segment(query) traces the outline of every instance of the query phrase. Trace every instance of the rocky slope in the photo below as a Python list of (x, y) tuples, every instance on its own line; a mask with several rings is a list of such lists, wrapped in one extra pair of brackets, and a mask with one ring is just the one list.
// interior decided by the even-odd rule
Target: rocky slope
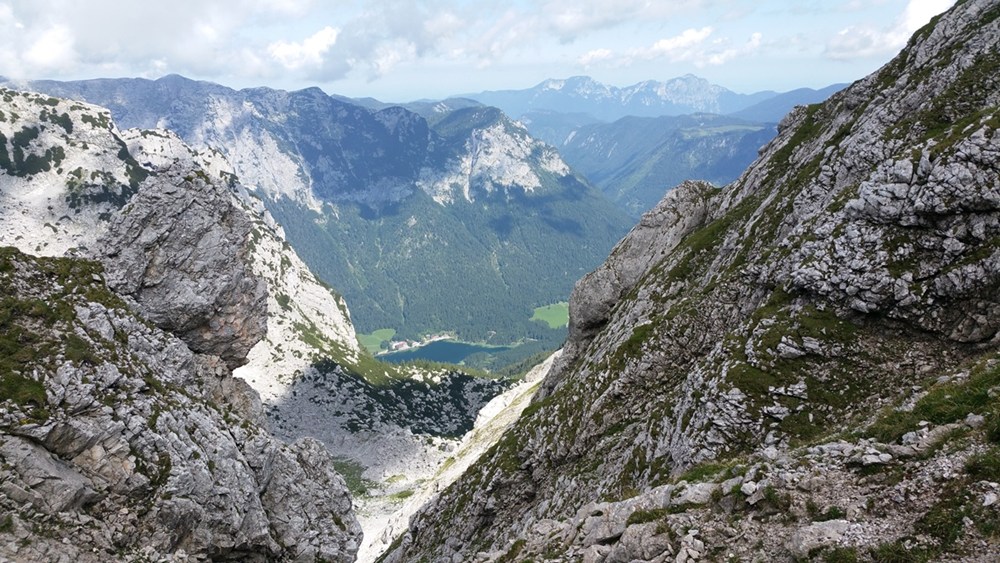
[[(267, 283), (268, 327), (265, 345), (254, 348), (247, 371), (278, 360), (285, 374), (309, 365), (317, 347), (343, 364), (358, 364), (360, 349), (343, 299), (319, 282), (289, 248), (282, 231), (257, 198), (238, 182), (231, 166), (215, 150), (192, 150), (167, 130), (119, 130), (106, 109), (87, 104), (4, 89), (0, 123), (1, 155), (13, 154), (15, 158), (0, 159), (5, 164), (0, 203), (2, 240), (30, 253), (53, 256), (75, 254), (121, 262), (136, 258), (136, 271), (155, 270), (163, 277), (153, 286), (140, 288), (134, 271), (115, 282), (118, 290), (134, 295), (139, 303), (152, 299), (160, 302), (178, 298), (192, 308), (171, 321), (181, 326), (210, 309), (234, 309), (226, 318), (228, 329), (261, 337), (263, 326), (239, 328), (239, 303), (225, 303), (217, 299), (224, 291), (248, 300), (249, 307), (261, 305), (263, 287), (245, 281), (248, 271), (239, 272), (230, 280), (211, 262), (241, 257), (250, 264), (250, 270)], [(113, 233), (107, 232), (122, 206), (131, 200), (152, 170), (169, 179), (176, 187), (142, 195), (151, 214), (142, 220), (156, 220), (157, 230), (133, 249), (135, 256), (116, 255), (120, 246), (134, 237), (141, 220), (133, 219)], [(190, 265), (196, 272), (181, 272), (161, 258), (178, 255), (177, 248), (161, 249), (157, 243), (174, 234), (178, 248), (200, 240), (205, 261)], [(167, 214), (183, 209), (192, 219), (192, 233), (179, 232)], [(317, 346), (306, 346), (296, 327), (306, 327), (323, 336), (312, 340)], [(232, 232), (238, 240), (250, 235), (249, 247), (228, 245), (220, 232)], [(191, 286), (176, 283), (172, 277), (185, 279)], [(24, 161), (36, 162), (35, 166), (16, 165)], [(226, 187), (223, 193), (213, 187), (216, 183)], [(277, 352), (278, 345), (286, 347), (287, 354)]]
[(263, 414), (255, 393), (232, 376), (221, 357), (193, 353), (183, 342), (135, 315), (124, 301), (106, 287), (100, 264), (69, 258), (34, 258), (7, 247), (0, 258), (3, 286), (3, 396), (0, 441), (0, 501), (4, 514), (0, 554), (15, 560), (65, 560), (90, 561), (156, 559), (173, 554), (192, 557), (353, 561), (360, 539), (360, 528), (351, 511), (351, 500), (341, 477), (332, 469), (332, 457), (318, 441), (305, 439), (286, 446), (263, 430)]
[[(185, 145), (173, 131), (128, 129), (120, 134), (131, 155), (161, 176), (182, 176), (204, 192), (206, 183), (219, 183), (227, 187), (226, 193), (207, 194), (197, 190), (171, 191), (143, 195), (150, 200), (148, 217), (127, 216), (128, 226), (156, 224), (154, 234), (145, 237), (153, 252), (146, 252), (132, 268), (154, 269), (164, 276), (156, 293), (173, 297), (190, 309), (205, 305), (206, 297), (230, 287), (237, 299), (267, 307), (266, 326), (243, 327), (238, 314), (229, 314), (220, 325), (207, 328), (216, 337), (250, 331), (260, 335), (260, 343), (245, 353), (237, 374), (251, 382), (266, 402), (285, 395), (297, 374), (321, 360), (332, 361), (361, 374), (368, 370), (344, 299), (314, 276), (284, 239), (284, 231), (266, 210), (261, 200), (250, 193), (221, 154), (211, 149), (197, 151)], [(177, 248), (189, 247), (193, 238), (203, 247), (212, 249), (211, 257), (193, 266), (198, 270), (188, 277), (197, 287), (175, 287), (167, 282), (178, 270), (162, 266), (159, 255), (177, 256), (159, 242), (166, 233), (177, 230), (169, 215), (180, 208), (193, 223), (190, 232), (178, 233)], [(240, 251), (250, 268), (235, 277), (219, 271), (213, 262)], [(127, 231), (109, 233), (102, 242), (108, 262), (124, 259), (116, 250), (123, 241), (135, 236)], [(250, 240), (246, 247), (229, 246), (216, 232), (229, 222), (231, 230)], [(138, 282), (124, 278), (115, 289), (128, 293)], [(251, 273), (264, 283), (252, 287), (243, 278)], [(215, 302), (213, 308), (223, 311), (241, 305)]]
[[(304, 439), (287, 446), (268, 434), (258, 394), (230, 373), (262, 337), (267, 320), (265, 281), (251, 271), (251, 222), (237, 202), (230, 185), (196, 164), (190, 153), (154, 165), (141, 150), (133, 152), (103, 110), (73, 102), (3, 90), (2, 139), (4, 174), (0, 177), (6, 242), (35, 252), (88, 254), (102, 262), (73, 258), (36, 258), (7, 247), (0, 258), (3, 293), (2, 411), (0, 501), (4, 508), (0, 553), (17, 560), (93, 560), (177, 557), (353, 561), (361, 536), (348, 492), (327, 450), (316, 440)], [(27, 227), (44, 223), (41, 234)]]
[(997, 289), (1000, 277), (999, 89), (1000, 4), (990, 0), (967, 0), (916, 33), (902, 53), (884, 68), (820, 104), (797, 109), (781, 123), (778, 136), (739, 180), (721, 189), (692, 182), (673, 190), (612, 253), (606, 264), (579, 282), (572, 297), (570, 335), (564, 354), (523, 416), (477, 464), (415, 517), (387, 561), (650, 561), (708, 559), (875, 561), (993, 561), (998, 553), (1000, 444)]
[(433, 466), (433, 471), (424, 472), (412, 465), (399, 464), (399, 470), (411, 477), (417, 469), (421, 481), (416, 486), (411, 482), (402, 484), (409, 488), (398, 488), (396, 494), (396, 505), (387, 517), (376, 510), (367, 510), (363, 503), (359, 516), (366, 533), (365, 539), (358, 554), (358, 562), (373, 561), (406, 529), (410, 517), (433, 497), (461, 476), (464, 471), (495, 443), (498, 438), (518, 417), (528, 405), (540, 382), (561, 353), (557, 352), (529, 371), (520, 381), (492, 399), (479, 410), (472, 428), (462, 436), (460, 441), (442, 444), (441, 452), (444, 461)]
[[(205, 297), (220, 293), (239, 300), (232, 305), (215, 299), (216, 322), (206, 328), (216, 341), (241, 336), (245, 316), (226, 314), (234, 305), (267, 302), (267, 332), (234, 373), (260, 393), (272, 432), (289, 443), (306, 437), (318, 439), (335, 453), (337, 467), (359, 474), (352, 492), (366, 528), (378, 529), (384, 519), (404, 517), (394, 494), (426, 489), (425, 481), (435, 474), (465, 433), (470, 431), (480, 409), (508, 386), (505, 382), (473, 377), (462, 373), (378, 363), (360, 349), (344, 299), (317, 280), (284, 239), (282, 228), (275, 223), (261, 201), (247, 191), (226, 161), (215, 150), (193, 151), (167, 130), (127, 130), (121, 135), (135, 158), (163, 176), (195, 166), (208, 177), (229, 187), (228, 192), (210, 197), (193, 189), (177, 193), (165, 190), (150, 196), (149, 214), (130, 212), (122, 223), (146, 226), (144, 240), (154, 251), (130, 262), (129, 270), (156, 271), (164, 276), (155, 293), (170, 295), (184, 307), (170, 313), (171, 323), (190, 314)], [(188, 221), (175, 246), (199, 246), (212, 249), (211, 256), (196, 262), (196, 274), (183, 277), (183, 268), (158, 268), (159, 256), (178, 256), (163, 242), (173, 222), (157, 220), (183, 208)], [(230, 229), (251, 241), (243, 251), (253, 273), (266, 284), (244, 288), (246, 272), (232, 272), (217, 265), (235, 247), (219, 248), (217, 230), (231, 221)], [(99, 244), (104, 248), (121, 248), (120, 240), (137, 237), (117, 235), (118, 227)], [(191, 287), (169, 283), (169, 277), (180, 275)], [(244, 213), (214, 211), (227, 208), (223, 199)], [(193, 233), (205, 231), (197, 245), (189, 244)], [(196, 172), (193, 185), (205, 189)], [(118, 263), (121, 252), (104, 261)]]

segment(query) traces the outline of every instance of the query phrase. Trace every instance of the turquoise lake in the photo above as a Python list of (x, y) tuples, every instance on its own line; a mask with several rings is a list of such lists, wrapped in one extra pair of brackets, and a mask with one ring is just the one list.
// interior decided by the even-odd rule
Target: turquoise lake
[(418, 359), (428, 360), (438, 362), (458, 364), (470, 355), (481, 352), (497, 352), (509, 349), (508, 347), (485, 346), (449, 340), (439, 340), (418, 348), (377, 356), (381, 360), (398, 363)]

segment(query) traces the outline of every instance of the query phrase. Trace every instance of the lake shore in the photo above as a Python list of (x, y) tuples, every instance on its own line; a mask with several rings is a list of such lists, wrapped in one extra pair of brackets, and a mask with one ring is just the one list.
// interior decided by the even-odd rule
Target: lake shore
[(376, 355), (381, 361), (400, 362), (421, 359), (445, 363), (460, 364), (467, 356), (482, 352), (509, 350), (512, 346), (493, 345), (464, 342), (449, 337), (447, 338), (440, 338), (407, 348), (403, 350), (386, 352)]

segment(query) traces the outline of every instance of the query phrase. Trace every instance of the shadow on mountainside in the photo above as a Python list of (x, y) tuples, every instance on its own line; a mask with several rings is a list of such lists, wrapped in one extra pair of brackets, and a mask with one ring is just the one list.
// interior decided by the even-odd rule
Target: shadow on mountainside
[(285, 397), (268, 407), (268, 417), (276, 432), (282, 435), (309, 434), (308, 429), (338, 427), (347, 432), (377, 432), (394, 426), (417, 434), (452, 438), (459, 437), (472, 429), (479, 410), (494, 397), (510, 387), (507, 381), (474, 377), (457, 371), (425, 379), (391, 379), (385, 384), (375, 385), (327, 359), (314, 364), (290, 387)]

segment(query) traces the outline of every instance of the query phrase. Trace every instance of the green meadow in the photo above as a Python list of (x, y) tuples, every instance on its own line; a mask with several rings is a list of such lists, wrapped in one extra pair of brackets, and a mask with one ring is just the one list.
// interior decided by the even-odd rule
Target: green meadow
[(390, 341), (396, 333), (395, 329), (387, 328), (389, 329), (380, 329), (368, 334), (358, 334), (358, 338), (363, 347), (367, 349), (370, 353), (374, 354), (378, 352), (382, 349), (382, 343)]
[(534, 309), (534, 313), (530, 320), (542, 322), (546, 324), (553, 329), (568, 325), (569, 315), (568, 302), (560, 302), (555, 304), (539, 307)]

